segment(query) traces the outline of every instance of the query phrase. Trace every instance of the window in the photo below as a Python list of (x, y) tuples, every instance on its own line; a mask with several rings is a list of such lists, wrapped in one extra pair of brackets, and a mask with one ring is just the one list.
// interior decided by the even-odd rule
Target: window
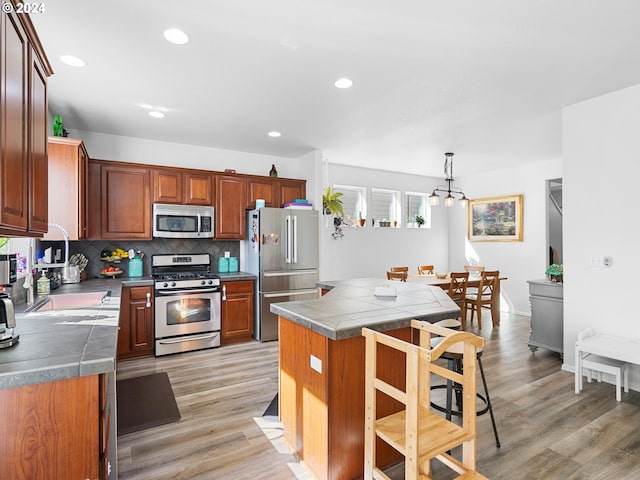
[[(431, 220), (430, 216), (431, 212), (431, 208), (428, 201), (428, 195), (422, 193), (406, 192), (406, 206), (405, 204), (406, 226), (409, 228), (430, 228), (430, 224)], [(423, 223), (418, 222), (419, 217), (423, 218)]]
[[(344, 226), (350, 226), (354, 227), (358, 225), (357, 219), (366, 219), (367, 214), (366, 207), (366, 190), (364, 187), (360, 187), (341, 185), (334, 185), (333, 190), (343, 194), (340, 198), (342, 201), (344, 214), (343, 223)], [(363, 221), (361, 226), (365, 226)]]
[(371, 217), (376, 227), (397, 227), (400, 223), (400, 192), (391, 190), (375, 189), (371, 189)]

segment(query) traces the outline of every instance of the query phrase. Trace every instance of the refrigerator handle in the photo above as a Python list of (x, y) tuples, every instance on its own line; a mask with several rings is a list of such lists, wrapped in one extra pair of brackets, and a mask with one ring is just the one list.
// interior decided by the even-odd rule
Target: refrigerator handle
[(298, 248), (297, 241), (298, 232), (297, 223), (297, 216), (293, 215), (292, 218), (293, 241), (293, 248), (292, 263), (297, 263), (297, 252)]
[(285, 247), (286, 251), (285, 258), (285, 263), (290, 264), (292, 260), (292, 250), (291, 239), (292, 235), (291, 222), (291, 216), (287, 214), (285, 218), (286, 228), (286, 243)]

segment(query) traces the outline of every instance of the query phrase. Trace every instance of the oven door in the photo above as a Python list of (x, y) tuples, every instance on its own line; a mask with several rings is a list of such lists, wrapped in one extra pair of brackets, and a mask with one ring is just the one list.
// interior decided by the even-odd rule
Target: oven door
[(220, 288), (214, 289), (183, 290), (167, 291), (156, 291), (155, 300), (155, 335), (156, 339), (216, 331), (220, 330), (221, 322), (220, 307), (221, 297)]

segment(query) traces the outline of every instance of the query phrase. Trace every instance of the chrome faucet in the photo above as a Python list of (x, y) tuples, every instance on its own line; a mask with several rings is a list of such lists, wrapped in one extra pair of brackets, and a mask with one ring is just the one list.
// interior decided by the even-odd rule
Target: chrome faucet
[(63, 267), (63, 273), (62, 277), (64, 281), (69, 279), (69, 236), (67, 231), (61, 225), (54, 223), (49, 222), (48, 225), (49, 226), (57, 229), (63, 234), (65, 242), (65, 259), (63, 264), (56, 263), (48, 264), (43, 263), (41, 264), (35, 264), (34, 267), (36, 269), (53, 268), (58, 267)]

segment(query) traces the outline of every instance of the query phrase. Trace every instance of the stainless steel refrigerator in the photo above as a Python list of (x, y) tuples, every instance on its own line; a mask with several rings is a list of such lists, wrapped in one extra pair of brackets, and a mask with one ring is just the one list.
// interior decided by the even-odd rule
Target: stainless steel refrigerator
[(318, 281), (318, 241), (318, 211), (292, 208), (263, 208), (247, 212), (247, 233), (245, 269), (258, 277), (257, 287), (254, 336), (259, 341), (277, 340), (278, 336), (278, 317), (269, 311), (272, 303), (318, 298), (319, 290), (316, 285)]

